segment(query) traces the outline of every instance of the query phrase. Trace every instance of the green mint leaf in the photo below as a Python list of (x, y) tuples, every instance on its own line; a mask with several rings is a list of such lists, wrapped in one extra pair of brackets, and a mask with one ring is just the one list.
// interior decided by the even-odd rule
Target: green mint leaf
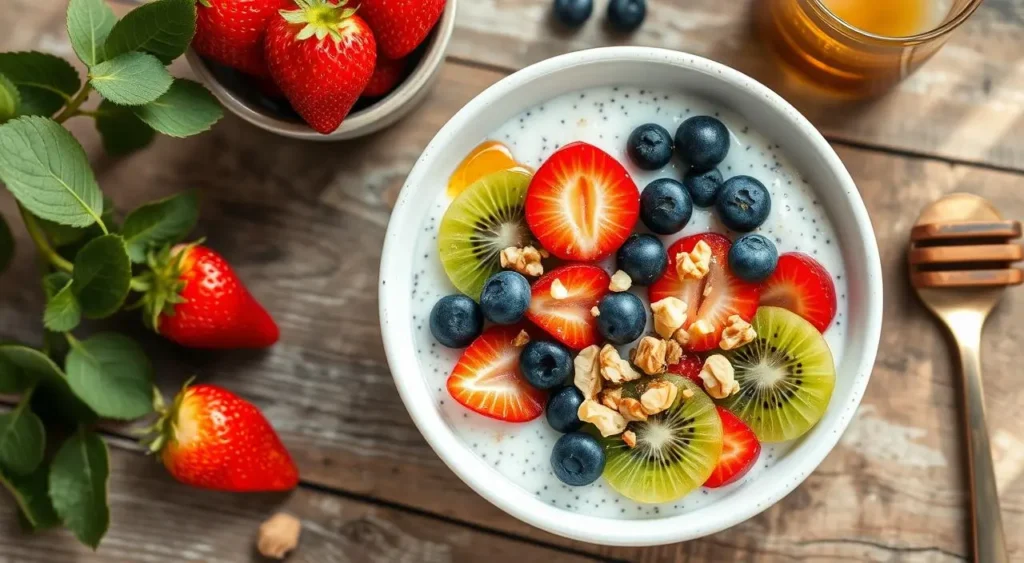
[(132, 108), (138, 117), (159, 132), (172, 137), (186, 137), (206, 131), (223, 116), (223, 111), (216, 99), (204, 86), (190, 80), (176, 79), (166, 93), (152, 103)]
[(133, 106), (142, 105), (156, 100), (170, 88), (173, 79), (161, 62), (154, 55), (138, 52), (129, 52), (100, 63), (90, 68), (90, 84), (107, 99), (119, 105)]
[(44, 311), (43, 322), (46, 329), (55, 332), (68, 332), (77, 327), (81, 320), (81, 309), (72, 289), (73, 282), (69, 277), (63, 287), (59, 288), (53, 295), (49, 297)]
[(45, 430), (42, 422), (37, 415), (28, 408), (29, 396), (25, 396), (17, 407), (12, 411), (0, 414), (0, 464), (11, 473), (18, 475), (25, 475), (34, 471), (41, 462), (43, 458), (45, 446)]
[(165, 199), (143, 205), (127, 216), (121, 230), (126, 242), (129, 256), (133, 262), (140, 263), (145, 262), (148, 251), (152, 248), (181, 241), (194, 227), (198, 218), (198, 194), (191, 189)]
[(104, 60), (103, 46), (117, 19), (113, 12), (104, 0), (70, 0), (67, 10), (67, 29), (72, 46), (81, 61), (90, 67)]
[(116, 156), (125, 155), (147, 146), (155, 136), (155, 131), (135, 115), (130, 108), (119, 106), (108, 100), (103, 100), (99, 106), (95, 121), (105, 149), (108, 154)]
[(131, 265), (123, 238), (116, 234), (100, 236), (88, 242), (76, 255), (74, 263), (72, 290), (80, 305), (83, 315), (88, 318), (103, 318), (115, 313), (121, 306), (128, 294), (131, 280)]
[(106, 444), (94, 433), (80, 429), (63, 444), (52, 461), (49, 477), (49, 495), (55, 510), (67, 528), (84, 544), (96, 549), (109, 527), (109, 512), (107, 490), (109, 475), (109, 455)]
[(17, 86), (9, 79), (4, 75), (0, 73), (0, 124), (18, 115), (20, 103), (20, 95)]
[(46, 418), (40, 406), (46, 407), (62, 419), (77, 422), (90, 422), (96, 418), (95, 414), (74, 394), (69, 385), (65, 374), (52, 359), (38, 350), (14, 343), (2, 343), (0, 347), (0, 373), (15, 371), (19, 390), (35, 385), (36, 389), (33, 394), (33, 406), (36, 412)]
[(41, 219), (38, 222), (53, 247), (57, 248), (71, 245), (82, 240), (87, 233), (87, 229), (68, 226)]
[(78, 396), (98, 414), (103, 417), (122, 420), (131, 420), (150, 413), (153, 409), (153, 370), (149, 360), (140, 346), (129, 337), (116, 333), (101, 333), (73, 345), (66, 359), (66, 370), (71, 388)]
[(40, 464), (34, 471), (27, 475), (16, 475), (0, 467), (0, 484), (12, 494), (20, 509), (20, 513), (28, 525), (33, 530), (40, 530), (53, 527), (60, 523), (59, 518), (54, 510), (49, 498), (48, 489), (48, 481), (49, 467), (45, 464)]
[(14, 252), (14, 240), (11, 232), (3, 216), (0, 216), (0, 274), (4, 271), (10, 263), (13, 258)]
[(36, 52), (0, 53), (0, 72), (17, 86), (21, 100), (19, 115), (32, 115), (51, 116), (65, 104), (81, 87), (80, 75), (66, 60), (53, 55)]
[(21, 368), (11, 362), (4, 357), (0, 355), (0, 394), (11, 394), (23, 391), (30, 387), (30, 383), (23, 374)]
[(53, 299), (71, 280), (71, 274), (62, 271), (58, 271), (45, 275), (42, 281), (45, 295), (47, 300)]
[(158, 0), (137, 7), (116, 23), (108, 36), (104, 47), (106, 56), (111, 58), (132, 51), (143, 51), (154, 55), (166, 64), (183, 54), (191, 41), (195, 31), (196, 13), (195, 0)]
[(82, 147), (66, 129), (50, 119), (39, 117), (21, 117), (0, 125), (0, 178), (18, 201), (33, 214), (41, 218), (65, 225), (83, 227), (95, 223), (102, 212), (102, 195)]

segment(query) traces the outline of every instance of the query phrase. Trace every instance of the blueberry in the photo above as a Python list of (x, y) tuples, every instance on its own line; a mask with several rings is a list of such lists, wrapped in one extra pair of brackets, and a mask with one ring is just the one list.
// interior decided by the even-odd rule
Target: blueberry
[(443, 297), (434, 306), (430, 315), (429, 324), (431, 332), (435, 339), (443, 345), (452, 348), (460, 348), (468, 346), (472, 341), (482, 333), (484, 321), (483, 314), (479, 305), (472, 299), (465, 295), (457, 294)]
[(627, 153), (635, 165), (644, 170), (657, 170), (668, 164), (672, 157), (673, 151), (673, 140), (671, 134), (663, 127), (657, 124), (650, 123), (637, 127), (630, 135), (627, 142)]
[(604, 450), (596, 438), (583, 432), (571, 432), (560, 437), (553, 447), (551, 458), (552, 469), (557, 477), (564, 483), (574, 486), (584, 486), (592, 483), (600, 477), (604, 469), (606, 461)]
[(709, 207), (713, 205), (722, 186), (723, 182), (723, 177), (721, 173), (717, 168), (705, 171), (701, 171), (694, 169), (689, 170), (684, 176), (683, 183), (687, 190), (694, 204), (700, 207)]
[(710, 116), (695, 116), (684, 121), (677, 130), (675, 137), (675, 146), (682, 159), (692, 167), (701, 170), (707, 170), (715, 167), (725, 159), (729, 149), (730, 138), (728, 128), (719, 120)]
[(625, 242), (617, 252), (617, 268), (627, 273), (634, 284), (648, 286), (662, 276), (667, 266), (667, 255), (663, 244), (656, 236), (647, 234), (633, 234)]
[(588, 20), (592, 13), (593, 9), (593, 0), (555, 0), (553, 7), (556, 18), (564, 25), (571, 28), (576, 28), (581, 26)]
[(749, 176), (737, 176), (726, 180), (715, 204), (720, 220), (730, 229), (740, 232), (749, 232), (760, 226), (768, 217), (771, 207), (771, 198), (769, 192), (761, 182)]
[(578, 410), (584, 399), (580, 390), (573, 386), (566, 386), (551, 395), (545, 409), (547, 421), (554, 430), (564, 433), (573, 432), (580, 429), (584, 423), (578, 418)]
[(548, 341), (531, 341), (525, 346), (520, 354), (519, 361), (520, 371), (528, 382), (534, 387), (541, 389), (551, 389), (564, 385), (573, 372), (573, 358), (569, 350), (561, 344)]
[(646, 14), (646, 0), (611, 0), (608, 5), (607, 12), (608, 23), (616, 30), (622, 32), (632, 32), (641, 26)]
[(607, 294), (598, 303), (599, 314), (597, 318), (598, 329), (601, 335), (609, 342), (616, 345), (623, 345), (636, 340), (642, 336), (646, 327), (647, 315), (643, 302), (635, 295), (625, 292)]
[(489, 320), (497, 324), (507, 325), (519, 322), (523, 317), (529, 306), (531, 295), (531, 289), (529, 283), (524, 276), (514, 271), (506, 270), (494, 274), (485, 282), (480, 299), (480, 303), (484, 316)]
[(734, 274), (745, 281), (754, 282), (761, 282), (773, 273), (778, 263), (778, 253), (774, 244), (767, 238), (759, 234), (747, 234), (735, 241), (731, 247), (728, 256), (728, 260), (730, 268)]
[(675, 234), (684, 228), (692, 216), (693, 207), (690, 196), (682, 184), (674, 179), (664, 178), (655, 180), (648, 184), (641, 194), (640, 203), (640, 217), (647, 228), (658, 234)]

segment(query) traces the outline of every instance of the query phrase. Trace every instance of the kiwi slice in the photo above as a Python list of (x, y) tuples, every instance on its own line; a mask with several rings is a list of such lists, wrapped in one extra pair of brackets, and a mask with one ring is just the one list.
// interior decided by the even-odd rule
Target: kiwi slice
[(438, 240), (440, 257), (446, 274), (458, 290), (478, 301), (484, 282), (492, 275), (501, 270), (499, 253), (507, 247), (530, 244), (531, 237), (524, 215), (524, 200), (532, 175), (522, 170), (506, 170), (492, 173), (481, 178), (456, 197), (447, 210), (440, 225)]
[(752, 323), (758, 337), (744, 347), (725, 353), (735, 370), (735, 376), (740, 385), (740, 392), (723, 401), (723, 406), (734, 413), (750, 427), (762, 442), (778, 442), (798, 438), (814, 426), (823, 415), (829, 403), (835, 384), (835, 368), (831, 352), (821, 333), (810, 323), (795, 313), (776, 307), (760, 307)]
[[(651, 503), (667, 502), (682, 497), (703, 484), (716, 466), (723, 447), (723, 431), (721, 421), (713, 402), (698, 385), (686, 378), (668, 374), (624, 386), (623, 396), (639, 396), (649, 382), (662, 377), (672, 382), (680, 391), (673, 406), (643, 422), (631, 422), (628, 428), (636, 434), (635, 448), (628, 447), (619, 435), (601, 440), (607, 456), (603, 475), (611, 487), (623, 495), (638, 502)], [(693, 393), (691, 397), (683, 398), (685, 389)]]

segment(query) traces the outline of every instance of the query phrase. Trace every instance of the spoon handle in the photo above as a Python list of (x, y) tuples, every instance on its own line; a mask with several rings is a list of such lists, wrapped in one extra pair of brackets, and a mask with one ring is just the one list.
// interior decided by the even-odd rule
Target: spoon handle
[(966, 433), (969, 453), (969, 476), (971, 484), (972, 515), (974, 546), (974, 561), (978, 563), (1009, 563), (1002, 523), (993, 464), (986, 421), (981, 376), (980, 349), (981, 321), (976, 327), (969, 323), (952, 328), (959, 348), (964, 382), (964, 410), (967, 427)]

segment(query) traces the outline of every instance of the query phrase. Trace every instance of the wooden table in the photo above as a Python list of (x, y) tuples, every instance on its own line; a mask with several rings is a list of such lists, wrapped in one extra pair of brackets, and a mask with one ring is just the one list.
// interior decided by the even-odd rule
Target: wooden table
[[(149, 149), (121, 161), (104, 156), (89, 121), (70, 122), (92, 157), (101, 185), (122, 209), (186, 188), (200, 188), (205, 198), (200, 233), (229, 259), (282, 326), (282, 342), (266, 352), (201, 353), (176, 349), (126, 319), (125, 326), (138, 332), (160, 371), (160, 386), (170, 395), (189, 374), (228, 387), (261, 406), (301, 466), (303, 485), (291, 495), (233, 495), (198, 491), (178, 485), (119, 432), (112, 432), (111, 531), (96, 554), (80, 547), (66, 533), (18, 534), (12, 502), (0, 502), (0, 561), (241, 561), (258, 558), (253, 547), (257, 524), (277, 509), (292, 511), (305, 521), (302, 543), (292, 562), (500, 562), (617, 560), (644, 561), (954, 561), (968, 557), (968, 520), (957, 378), (943, 333), (909, 291), (903, 259), (907, 232), (921, 206), (943, 194), (961, 189), (987, 196), (1012, 218), (1024, 216), (1024, 0), (988, 0), (930, 64), (884, 99), (853, 106), (825, 106), (794, 97), (750, 36), (747, 2), (712, 0), (654, 0), (644, 29), (629, 39), (608, 37), (595, 20), (576, 36), (557, 33), (548, 22), (549, 0), (463, 0), (448, 61), (435, 92), (416, 113), (388, 131), (355, 143), (322, 145), (281, 139), (229, 116), (209, 133), (185, 141), (161, 138)], [(736, 66), (789, 95), (825, 134), (852, 173), (866, 201), (878, 235), (887, 289), (883, 337), (874, 376), (858, 415), (836, 449), (806, 482), (776, 506), (740, 526), (702, 540), (655, 548), (607, 548), (561, 539), (516, 521), (481, 499), (444, 466), (417, 432), (397, 395), (385, 360), (377, 318), (377, 272), (390, 205), (419, 153), (439, 127), (470, 98), (509, 72), (550, 56), (580, 48), (628, 42), (687, 50)], [(986, 399), (1011, 560), (1024, 561), (1024, 433), (1020, 368), (1024, 361), (1024, 293), (1010, 292), (990, 321), (984, 345)], [(39, 340), (41, 304), (30, 243), (16, 222), (12, 198), (3, 195), (0, 210), (18, 232), (19, 251), (11, 270), (0, 278), (0, 337)], [(63, 0), (8, 0), (0, 24), (0, 50), (39, 49), (73, 57), (65, 36)]]

